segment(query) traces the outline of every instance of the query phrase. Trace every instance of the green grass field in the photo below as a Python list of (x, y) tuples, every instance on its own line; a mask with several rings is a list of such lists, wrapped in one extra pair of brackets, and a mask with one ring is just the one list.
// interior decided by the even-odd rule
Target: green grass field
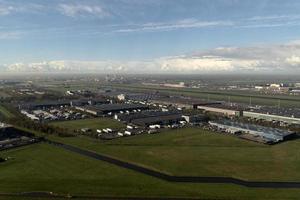
[(11, 118), (15, 116), (4, 107), (5, 106), (0, 105), (0, 114), (1, 114), (6, 118)]
[(142, 135), (118, 139), (110, 141), (101, 141), (86, 137), (60, 138), (52, 138), (60, 141), (94, 151), (112, 156), (123, 160), (128, 161), (173, 175), (202, 176), (226, 176), (244, 179), (244, 180), (277, 181), (300, 181), (300, 140), (289, 141), (271, 146), (260, 144), (253, 142), (240, 139), (233, 136), (209, 132), (194, 128), (173, 130), (155, 135)]
[[(0, 193), (30, 192), (35, 191), (50, 191), (56, 194), (67, 194), (76, 195), (124, 197), (128, 196), (137, 197), (194, 197), (206, 199), (221, 199), (248, 200), (253, 199), (257, 200), (274, 199), (280, 200), (285, 199), (298, 199), (300, 193), (300, 189), (260, 189), (247, 188), (229, 184), (200, 184), (170, 183), (154, 178), (99, 161), (95, 160), (46, 144), (37, 144), (29, 146), (3, 152), (0, 153), (2, 157), (11, 157), (11, 160), (5, 162), (0, 164)], [(36, 199), (34, 198), (27, 198), (5, 197), (5, 199)]]
[(250, 96), (251, 98), (251, 104), (265, 105), (270, 106), (278, 106), (280, 99), (280, 107), (300, 107), (300, 98), (296, 96), (279, 95), (273, 96), (275, 95), (269, 95), (257, 94), (253, 92), (247, 93), (243, 92), (221, 91), (213, 91), (197, 89), (187, 88), (167, 88), (151, 86), (131, 85), (120, 85), (116, 84), (114, 85), (110, 85), (111, 87), (130, 90), (136, 91), (140, 91), (142, 92), (152, 90), (164, 92), (171, 94), (180, 94), (193, 97), (218, 101), (228, 101), (230, 96), (230, 102), (242, 103), (249, 104), (250, 102)]
[(108, 128), (117, 129), (124, 128), (125, 125), (122, 123), (116, 120), (108, 118), (92, 118), (90, 119), (75, 120), (69, 121), (54, 122), (50, 123), (51, 125), (56, 126), (63, 128), (66, 128), (73, 131), (73, 130), (77, 130), (83, 128), (89, 128), (93, 130), (91, 131), (95, 131), (98, 129)]

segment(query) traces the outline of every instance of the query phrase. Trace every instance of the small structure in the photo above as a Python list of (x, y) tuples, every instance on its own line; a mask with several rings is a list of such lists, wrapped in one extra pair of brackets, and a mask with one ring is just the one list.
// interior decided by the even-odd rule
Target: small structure
[(199, 114), (185, 114), (181, 116), (186, 120), (184, 121), (188, 122), (190, 124), (199, 124), (205, 122), (207, 122), (207, 117), (205, 115)]
[(89, 128), (83, 128), (82, 127), (81, 132), (86, 133), (91, 132), (91, 129)]

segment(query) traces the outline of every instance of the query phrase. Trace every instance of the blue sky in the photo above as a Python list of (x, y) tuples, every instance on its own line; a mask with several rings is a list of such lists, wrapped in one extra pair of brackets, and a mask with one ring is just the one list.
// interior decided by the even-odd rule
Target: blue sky
[[(48, 62), (57, 61), (72, 61), (74, 66), (74, 61), (94, 61), (115, 63), (110, 68), (126, 69), (135, 69), (127, 65), (131, 62), (147, 63), (150, 68), (157, 64), (159, 68), (172, 70), (170, 64), (165, 64), (164, 59), (172, 57), (183, 59), (195, 54), (202, 59), (206, 56), (218, 56), (218, 60), (231, 59), (235, 56), (221, 57), (214, 49), (235, 47), (242, 51), (250, 47), (264, 48), (264, 53), (277, 48), (276, 52), (280, 51), (281, 45), (288, 45), (291, 52), (282, 59), (298, 61), (298, 52), (292, 44), (298, 46), (297, 42), (300, 37), (300, 1), (292, 0), (160, 0), (25, 0), (0, 0), (0, 65), (6, 67), (15, 63), (26, 66), (32, 63), (44, 63), (49, 69)], [(182, 64), (188, 69), (210, 69), (205, 59), (204, 65), (192, 62)], [(266, 64), (268, 56), (255, 61)], [(239, 59), (249, 60), (246, 55)], [(162, 63), (169, 66), (163, 68)], [(182, 66), (180, 70), (186, 69)], [(295, 63), (291, 66), (295, 68)]]

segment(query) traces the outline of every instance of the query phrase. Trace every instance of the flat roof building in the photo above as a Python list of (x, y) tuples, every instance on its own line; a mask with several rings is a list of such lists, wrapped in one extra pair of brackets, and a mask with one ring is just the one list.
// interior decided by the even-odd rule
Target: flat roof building
[(132, 120), (132, 123), (138, 126), (148, 127), (148, 126), (156, 124), (159, 125), (169, 125), (176, 124), (185, 119), (183, 119), (181, 114), (171, 114), (173, 115), (168, 115), (156, 117), (152, 117), (142, 118)]
[(148, 106), (139, 104), (104, 104), (102, 105), (87, 106), (81, 107), (75, 107), (78, 109), (85, 112), (98, 116), (110, 113), (114, 113), (123, 112), (129, 111), (130, 112), (134, 110), (144, 110), (148, 109)]
[(281, 116), (277, 115), (269, 114), (254, 112), (244, 111), (243, 114), (244, 117), (248, 117), (254, 119), (259, 119), (269, 121), (275, 121), (284, 122), (288, 124), (300, 124), (300, 118), (293, 117)]
[(116, 114), (114, 118), (127, 123), (131, 123), (136, 125), (145, 127), (156, 124), (161, 125), (170, 125), (176, 123), (183, 120), (181, 112), (177, 111), (169, 111), (165, 112), (156, 110), (151, 110), (147, 111), (144, 111), (136, 113), (126, 114)]
[(257, 125), (244, 123), (236, 122), (235, 121), (223, 120), (224, 121), (210, 122), (208, 123), (211, 125), (217, 127), (220, 129), (225, 130), (228, 132), (235, 133), (242, 133), (260, 137), (264, 143), (276, 143), (287, 139), (295, 135), (295, 133), (290, 131), (279, 129)]
[(215, 105), (203, 105), (197, 106), (197, 109), (199, 109), (203, 110), (207, 112), (211, 112), (220, 114), (222, 115), (231, 117), (232, 116), (241, 116), (243, 112), (240, 108), (228, 106), (221, 104), (217, 104)]
[(81, 106), (92, 105), (103, 104), (107, 104), (110, 102), (107, 99), (103, 98), (98, 98), (94, 99), (85, 99), (73, 100), (70, 102), (71, 106)]
[(165, 105), (170, 106), (174, 106), (179, 108), (196, 109), (198, 105), (199, 106), (211, 105), (220, 104), (220, 102), (208, 101), (204, 101), (199, 99), (193, 98), (183, 97), (173, 96), (175, 97), (163, 98), (152, 100), (150, 100), (151, 103)]
[(45, 109), (53, 107), (69, 106), (71, 105), (69, 100), (60, 100), (58, 101), (46, 101), (30, 103), (23, 104), (19, 105), (19, 109), (31, 110), (36, 109)]

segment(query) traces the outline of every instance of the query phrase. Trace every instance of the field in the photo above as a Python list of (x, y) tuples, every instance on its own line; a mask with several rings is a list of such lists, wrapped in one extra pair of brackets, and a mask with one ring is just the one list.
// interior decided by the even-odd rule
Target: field
[(12, 97), (10, 95), (3, 91), (0, 91), (0, 99), (5, 98), (7, 98)]
[(83, 128), (89, 128), (93, 130), (94, 131), (96, 131), (96, 129), (110, 128), (115, 129), (119, 129), (124, 127), (124, 124), (116, 120), (108, 118), (91, 118), (93, 119), (88, 119), (76, 120), (68, 121), (54, 122), (50, 123), (51, 125), (56, 126), (63, 128), (64, 128), (74, 131), (72, 130), (77, 130)]
[(248, 92), (242, 92), (220, 91), (213, 91), (197, 89), (185, 88), (166, 88), (150, 86), (130, 85), (111, 85), (112, 87), (117, 88), (143, 92), (152, 90), (164, 92), (171, 94), (181, 94), (193, 97), (218, 101), (228, 101), (230, 97), (230, 102), (242, 103), (249, 104), (250, 102), (250, 96), (251, 98), (251, 104), (254, 105), (254, 104), (272, 106), (278, 106), (280, 99), (280, 107), (300, 107), (300, 97), (283, 95), (278, 95), (274, 96), (270, 95), (265, 95)]
[[(281, 199), (297, 199), (300, 194), (300, 190), (296, 189), (289, 189), (288, 192), (284, 189), (253, 189), (227, 184), (199, 184), (171, 183), (147, 176), (128, 170), (123, 169), (106, 163), (81, 156), (47, 144), (37, 144), (9, 151), (1, 152), (1, 157), (11, 157), (10, 160), (0, 164), (0, 193), (9, 193), (46, 191), (64, 195), (84, 195), (98, 197), (104, 196), (115, 197), (146, 197), (196, 197), (206, 199), (238, 199), (242, 200), (253, 199)], [(9, 198), (5, 197), (5, 199), (19, 199), (17, 198)], [(27, 198), (31, 200), (36, 198)]]
[(1, 114), (6, 118), (10, 118), (14, 116), (11, 112), (8, 111), (5, 107), (0, 105), (0, 116)]
[(173, 130), (155, 135), (142, 135), (118, 139), (110, 141), (100, 141), (85, 137), (61, 138), (51, 138), (56, 140), (115, 157), (125, 161), (131, 162), (173, 175), (192, 176), (220, 176), (233, 177), (248, 180), (271, 181), (300, 181), (300, 140), (294, 140), (271, 146), (260, 144), (253, 142), (240, 139), (233, 136), (217, 134), (205, 131), (195, 128)]

